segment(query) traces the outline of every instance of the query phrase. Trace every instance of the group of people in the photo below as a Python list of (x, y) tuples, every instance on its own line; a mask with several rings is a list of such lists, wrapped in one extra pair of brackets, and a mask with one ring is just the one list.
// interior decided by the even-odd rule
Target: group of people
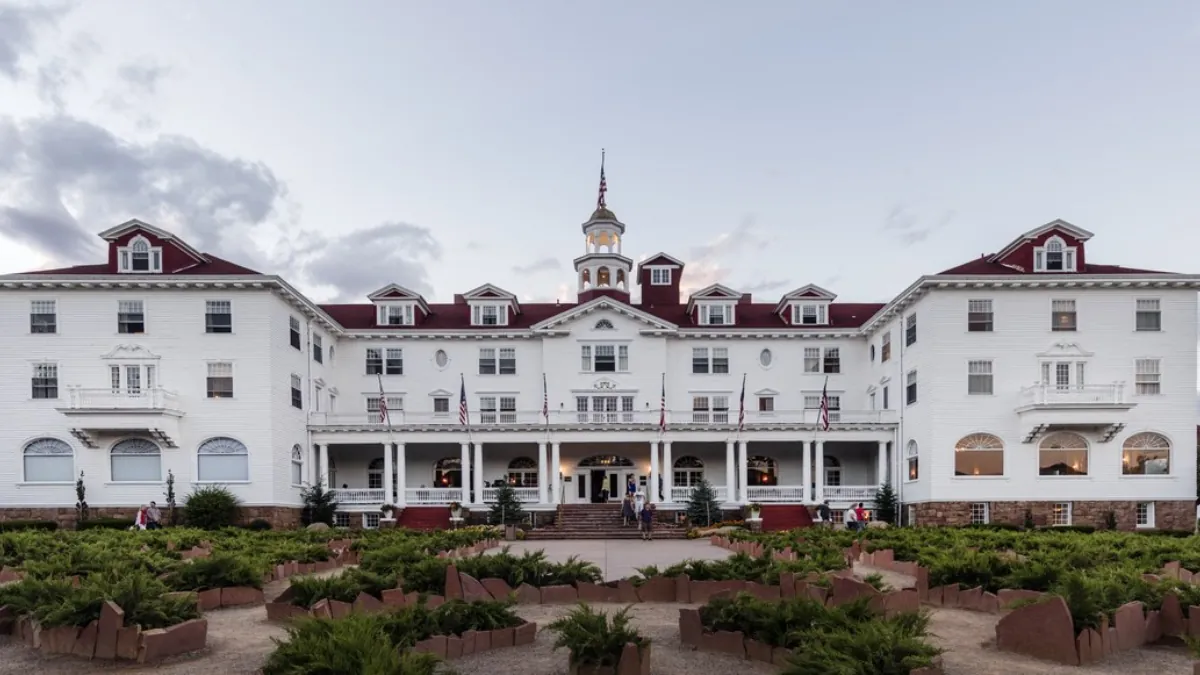
[(652, 541), (652, 534), (655, 509), (655, 505), (646, 503), (645, 495), (637, 490), (637, 485), (635, 481), (630, 479), (627, 484), (626, 494), (622, 503), (623, 526), (628, 526), (631, 521), (636, 522), (642, 534), (642, 540)]
[(140, 507), (135, 518), (134, 527), (139, 530), (156, 530), (161, 528), (161, 513), (156, 504), (153, 500), (148, 506), (144, 505)]
[[(843, 518), (846, 529), (857, 532), (861, 531), (866, 528), (869, 521), (869, 515), (864, 507), (864, 503), (861, 502), (844, 511)], [(817, 506), (817, 526), (832, 528), (833, 524), (832, 512), (827, 501)]]

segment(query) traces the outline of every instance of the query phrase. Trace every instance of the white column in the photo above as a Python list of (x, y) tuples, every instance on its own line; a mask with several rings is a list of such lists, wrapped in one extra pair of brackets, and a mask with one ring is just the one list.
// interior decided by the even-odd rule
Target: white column
[(647, 498), (649, 503), (659, 503), (658, 479), (659, 469), (658, 442), (650, 442), (650, 473), (647, 488)]
[(394, 504), (393, 467), (393, 448), (391, 442), (383, 444), (384, 459), (383, 478), (383, 486), (384, 492), (383, 503), (388, 504)]
[(538, 502), (543, 504), (548, 502), (548, 492), (547, 488), (550, 480), (546, 458), (547, 444), (541, 441), (538, 445), (538, 484), (539, 488), (538, 495)]
[(748, 461), (748, 442), (743, 440), (738, 443), (738, 469), (742, 488), (738, 501), (747, 503), (751, 501), (749, 496)]
[(397, 483), (396, 489), (397, 497), (395, 504), (398, 508), (403, 508), (406, 504), (407, 475), (406, 470), (406, 455), (404, 443), (397, 443), (397, 467), (396, 471)]
[(725, 479), (726, 491), (726, 502), (737, 503), (736, 461), (734, 441), (727, 441), (726, 446), (726, 459), (725, 463), (726, 473)]
[(673, 472), (672, 445), (670, 441), (663, 441), (663, 459), (662, 464), (663, 486), (663, 496), (665, 502), (670, 503), (674, 501), (672, 496), (673, 480)]
[(803, 460), (802, 475), (803, 485), (805, 492), (806, 501), (810, 503), (817, 502), (815, 491), (813, 486), (812, 463), (813, 461), (812, 452), (815, 441), (813, 442), (802, 442), (802, 462)]
[(551, 444), (551, 457), (549, 469), (551, 493), (551, 502), (556, 505), (562, 502), (561, 494), (561, 480), (560, 476), (561, 472), (560, 445), (560, 441), (553, 441)]
[(464, 505), (471, 503), (470, 496), (471, 484), (470, 480), (471, 456), (471, 446), (470, 442), (461, 442), (461, 472), (462, 496), (458, 501)]
[(887, 482), (887, 441), (878, 441), (877, 469), (877, 478), (876, 483), (881, 486)]
[(318, 456), (319, 472), (318, 479), (326, 490), (335, 487), (330, 484), (329, 469), (329, 461), (328, 444), (324, 443), (318, 445)]
[(816, 465), (815, 472), (815, 501), (819, 503), (824, 502), (824, 485), (825, 479), (823, 441), (817, 441), (814, 443), (815, 461)]
[(303, 456), (303, 462), (304, 476), (302, 477), (305, 483), (310, 486), (315, 485), (319, 469), (319, 452), (314, 446), (314, 444), (308, 444), (305, 454)]
[(483, 495), (484, 482), (482, 454), (482, 448), (483, 444), (476, 441), (474, 449), (474, 461), (473, 459), (474, 478), (475, 504), (484, 504), (484, 493)]

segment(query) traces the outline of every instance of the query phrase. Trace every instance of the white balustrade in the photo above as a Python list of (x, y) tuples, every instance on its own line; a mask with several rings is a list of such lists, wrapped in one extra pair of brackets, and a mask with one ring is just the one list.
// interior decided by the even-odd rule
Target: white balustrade
[(848, 501), (855, 502), (870, 502), (874, 500), (878, 485), (862, 486), (853, 486), (849, 485), (835, 486), (826, 485), (823, 490), (825, 499), (832, 502)]
[(749, 501), (762, 503), (771, 502), (803, 502), (805, 498), (805, 491), (803, 486), (793, 486), (781, 485), (779, 486), (749, 486), (747, 489)]
[(407, 488), (405, 492), (407, 505), (420, 505), (433, 504), (442, 505), (457, 502), (464, 504), (470, 501), (465, 497), (463, 488)]
[(69, 405), (73, 409), (122, 410), (178, 410), (178, 398), (175, 392), (158, 387), (133, 389), (85, 388), (72, 387), (67, 390)]
[(382, 489), (356, 488), (341, 488), (339, 489), (331, 490), (335, 499), (339, 505), (344, 505), (383, 504), (385, 491)]
[[(535, 504), (539, 502), (538, 488), (521, 487), (513, 489), (520, 503), (530, 503)], [(497, 500), (497, 493), (500, 488), (490, 487), (484, 487), (483, 494), (485, 503), (495, 503)]]
[(1041, 406), (1052, 407), (1058, 405), (1076, 406), (1089, 404), (1106, 405), (1119, 405), (1127, 403), (1124, 394), (1124, 385), (1119, 383), (1072, 386), (1060, 386), (1049, 383), (1038, 383), (1031, 386), (1022, 388), (1019, 397), (1019, 406)]
[[(637, 411), (581, 411), (551, 410), (549, 416), (548, 424), (571, 426), (588, 425), (629, 425), (658, 426), (662, 412), (652, 409)], [(780, 410), (765, 412), (746, 410), (744, 424), (759, 426), (795, 425), (799, 424), (816, 425), (820, 423), (820, 411), (815, 409), (799, 410)], [(732, 428), (738, 424), (738, 411), (734, 409), (713, 411), (667, 410), (667, 425), (701, 425)], [(542, 425), (548, 420), (538, 411), (473, 411), (468, 414), (471, 426)], [(388, 413), (391, 426), (461, 426), (457, 414), (393, 410)], [(315, 412), (310, 414), (310, 425), (318, 426), (384, 426), (385, 422), (378, 413), (337, 413)], [(897, 410), (831, 410), (830, 425), (849, 424), (890, 424), (898, 422)]]
[[(671, 502), (676, 503), (687, 503), (690, 499), (695, 487), (684, 487), (674, 486), (671, 490)], [(726, 501), (727, 495), (727, 491), (725, 486), (712, 486), (717, 500), (722, 502)]]

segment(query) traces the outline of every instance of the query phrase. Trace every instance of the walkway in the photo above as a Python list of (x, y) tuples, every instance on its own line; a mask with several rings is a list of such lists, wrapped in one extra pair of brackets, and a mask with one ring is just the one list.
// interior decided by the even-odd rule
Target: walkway
[(722, 560), (732, 555), (727, 550), (711, 545), (707, 538), (691, 540), (667, 540), (646, 542), (641, 540), (576, 540), (503, 542), (511, 547), (512, 553), (519, 555), (527, 551), (543, 550), (550, 561), (561, 562), (573, 555), (599, 566), (605, 580), (617, 580), (637, 575), (637, 568), (654, 565), (662, 569), (687, 559)]

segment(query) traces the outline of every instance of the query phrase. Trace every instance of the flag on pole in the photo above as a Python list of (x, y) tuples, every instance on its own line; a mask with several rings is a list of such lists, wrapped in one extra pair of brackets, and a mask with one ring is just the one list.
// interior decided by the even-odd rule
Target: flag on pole
[(548, 391), (547, 387), (546, 376), (543, 372), (543, 402), (542, 413), (545, 419), (548, 425)]
[(828, 431), (830, 427), (829, 402), (827, 390), (828, 378), (826, 378), (823, 388), (820, 402), (819, 419), (821, 430)]
[(384, 389), (381, 374), (377, 373), (379, 388), (379, 410), (380, 422), (387, 424), (390, 430), (390, 418), (387, 403), (387, 398)]
[(605, 161), (605, 154), (602, 149), (602, 163), (600, 175), (600, 179), (598, 197), (597, 208), (606, 208), (606, 198), (607, 186), (604, 167)]
[(746, 376), (744, 373), (741, 392), (739, 402), (738, 431), (742, 431), (744, 427), (745, 417), (745, 392)]
[(662, 377), (662, 391), (660, 401), (660, 419), (659, 423), (660, 431), (665, 431), (667, 426), (667, 415), (665, 401), (665, 372)]
[(468, 425), (468, 418), (469, 420), (467, 398), (465, 390), (465, 376), (460, 374), (461, 387), (460, 392), (459, 419), (459, 423), (464, 426)]

